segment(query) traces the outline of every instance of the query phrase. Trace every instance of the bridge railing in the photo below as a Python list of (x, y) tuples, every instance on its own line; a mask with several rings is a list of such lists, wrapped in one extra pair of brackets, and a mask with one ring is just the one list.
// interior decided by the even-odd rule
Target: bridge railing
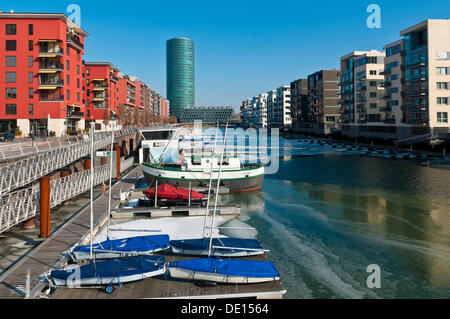
[[(1, 197), (18, 188), (28, 185), (42, 177), (56, 170), (64, 167), (76, 161), (77, 160), (90, 154), (91, 143), (89, 139), (86, 139), (70, 145), (52, 149), (49, 151), (37, 154), (0, 167), (0, 191)], [(95, 134), (94, 139), (94, 149), (97, 150), (106, 147), (110, 142), (110, 133), (105, 132)], [(115, 132), (116, 137), (120, 137), (130, 135), (136, 133), (137, 129), (128, 129)]]

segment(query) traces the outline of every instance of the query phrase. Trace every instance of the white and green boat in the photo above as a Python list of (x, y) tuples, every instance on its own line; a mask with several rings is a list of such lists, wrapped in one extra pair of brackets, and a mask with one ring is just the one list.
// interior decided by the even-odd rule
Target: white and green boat
[[(217, 186), (217, 180), (219, 175), (220, 161), (220, 156), (206, 155), (202, 154), (198, 155), (183, 156), (179, 164), (157, 163), (142, 163), (141, 167), (146, 181), (149, 187), (155, 186), (157, 181), (158, 185), (165, 184), (169, 184), (178, 187), (187, 188), (190, 186), (194, 188), (199, 187), (208, 187), (211, 177), (213, 185)], [(220, 181), (221, 186), (228, 188), (230, 192), (253, 190), (260, 189), (264, 178), (264, 166), (252, 164), (242, 164), (240, 158), (236, 154), (231, 156), (224, 156), (221, 170)]]

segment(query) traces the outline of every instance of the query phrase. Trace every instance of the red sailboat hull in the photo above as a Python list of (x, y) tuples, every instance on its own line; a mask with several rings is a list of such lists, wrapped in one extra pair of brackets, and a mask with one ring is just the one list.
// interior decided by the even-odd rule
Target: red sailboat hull
[[(157, 187), (157, 197), (161, 199), (175, 200), (178, 199), (184, 199), (189, 200), (189, 189), (178, 188), (174, 186), (167, 184), (162, 184)], [(155, 197), (155, 187), (149, 188), (143, 191), (144, 195), (150, 199)], [(207, 197), (197, 191), (191, 190), (191, 199), (203, 199)]]

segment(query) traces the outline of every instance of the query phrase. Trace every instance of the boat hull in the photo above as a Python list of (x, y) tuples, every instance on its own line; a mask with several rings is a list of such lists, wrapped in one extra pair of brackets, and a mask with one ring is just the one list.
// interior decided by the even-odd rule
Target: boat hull
[[(98, 260), (111, 259), (131, 257), (142, 256), (148, 256), (165, 249), (156, 249), (154, 250), (139, 252), (112, 252), (108, 251), (102, 252), (97, 251), (93, 253), (94, 259)], [(72, 260), (76, 262), (90, 259), (90, 252), (78, 251), (73, 251), (69, 253), (72, 258)]]
[[(195, 187), (208, 187), (210, 180), (210, 174), (208, 173), (192, 171), (170, 170), (152, 167), (144, 164), (145, 165), (141, 165), (144, 177), (149, 187), (155, 187), (158, 181), (158, 185), (165, 184), (183, 188)], [(260, 189), (264, 179), (264, 167), (259, 167), (255, 169), (246, 169), (235, 171), (231, 171), (223, 170), (220, 175), (220, 184), (231, 192), (247, 191)], [(213, 188), (217, 187), (217, 181), (218, 173), (214, 172), (213, 175), (212, 186)]]
[(175, 267), (169, 267), (169, 270), (171, 277), (181, 279), (190, 280), (207, 281), (220, 283), (233, 284), (247, 284), (260, 283), (280, 280), (280, 277), (256, 277), (234, 276), (230, 276), (213, 273), (201, 272), (189, 270), (184, 269)]

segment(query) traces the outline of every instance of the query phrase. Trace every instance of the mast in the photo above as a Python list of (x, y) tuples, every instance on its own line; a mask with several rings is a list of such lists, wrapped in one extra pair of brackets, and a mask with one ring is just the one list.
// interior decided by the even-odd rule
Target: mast
[(93, 182), (94, 172), (94, 127), (91, 122), (91, 159), (90, 190), (90, 259), (92, 262), (93, 256), (93, 246), (92, 248), (93, 242), (93, 188), (94, 180)]
[(211, 224), (211, 230), (209, 247), (208, 258), (210, 257), (212, 249), (212, 245), (213, 231), (214, 224), (216, 212), (218, 198), (220, 185), (220, 176), (222, 168), (223, 160), (224, 155), (226, 146), (226, 140), (228, 127), (228, 123), (227, 121), (226, 126), (224, 138), (223, 148), (221, 156), (221, 159), (219, 167), (219, 171), (217, 181), (217, 188), (215, 196), (215, 202), (213, 216)]
[[(110, 158), (110, 167), (109, 186), (109, 190), (108, 207), (108, 211), (107, 230), (107, 240), (109, 240), (109, 230), (110, 224), (111, 206), (112, 186), (112, 181), (113, 161), (113, 154), (114, 134), (114, 122), (112, 125), (111, 139)], [(120, 161), (120, 158), (116, 159)]]
[(209, 214), (209, 210), (210, 194), (212, 186), (212, 185), (213, 163), (217, 141), (218, 132), (219, 128), (219, 122), (217, 122), (216, 133), (215, 138), (214, 147), (211, 153), (211, 166), (209, 186), (208, 190), (207, 201), (206, 213), (205, 214), (203, 229), (203, 233), (202, 238), (206, 237), (205, 236), (205, 232), (207, 215)]

